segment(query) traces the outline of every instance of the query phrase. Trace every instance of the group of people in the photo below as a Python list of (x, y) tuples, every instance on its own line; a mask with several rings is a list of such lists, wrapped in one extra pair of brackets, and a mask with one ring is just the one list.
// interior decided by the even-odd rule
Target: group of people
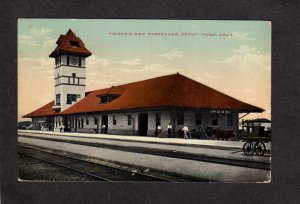
[[(184, 135), (184, 139), (188, 139), (188, 135), (187, 134), (189, 130), (186, 124), (184, 124), (183, 128), (181, 130), (183, 131)], [(172, 126), (170, 122), (167, 127), (168, 138), (171, 138), (172, 136)], [(160, 139), (162, 136), (162, 129), (160, 125), (158, 125), (157, 128), (157, 135)]]

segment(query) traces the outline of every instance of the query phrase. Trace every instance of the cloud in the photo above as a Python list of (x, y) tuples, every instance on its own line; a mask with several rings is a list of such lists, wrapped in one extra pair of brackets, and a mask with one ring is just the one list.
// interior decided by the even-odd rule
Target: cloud
[(162, 68), (168, 65), (166, 64), (150, 64), (143, 67), (144, 72), (145, 71), (161, 71)]
[(183, 57), (183, 53), (176, 48), (172, 49), (171, 51), (158, 55), (158, 56), (171, 60), (176, 58), (179, 59)]
[(49, 37), (46, 37), (45, 42), (44, 40), (44, 45), (47, 46), (51, 46), (51, 47), (55, 46), (55, 42), (57, 42), (55, 40)]
[(109, 64), (110, 66), (110, 64), (109, 60), (105, 58), (101, 58), (95, 55), (92, 55), (87, 62), (88, 66), (92, 68), (101, 67), (107, 67)]
[(24, 35), (19, 35), (19, 40), (27, 40), (32, 39), (32, 36), (27, 34), (22, 34)]
[(53, 31), (53, 29), (47, 28), (38, 28), (40, 29), (36, 28), (32, 28), (30, 31), (31, 34), (35, 36), (43, 36)]
[(35, 58), (37, 59), (32, 59), (32, 62), (33, 66), (31, 68), (35, 70), (41, 70), (48, 71), (49, 69), (53, 69), (54, 65), (52, 60), (48, 58)]
[(204, 75), (206, 78), (211, 79), (221, 79), (221, 77), (217, 75), (214, 75), (208, 72), (205, 72)]
[[(53, 29), (47, 28), (31, 28), (28, 34), (22, 34), (18, 36), (18, 43), (23, 44), (29, 46), (38, 46), (42, 45), (47, 46), (52, 46), (55, 44), (55, 40), (54, 40), (49, 37), (47, 37), (44, 39), (38, 38), (40, 37), (44, 38), (46, 34), (47, 34), (53, 31)], [(43, 43), (38, 43), (38, 41), (43, 41)], [(40, 40), (37, 40), (38, 39)]]
[(244, 89), (243, 92), (248, 94), (253, 93), (255, 93), (255, 90), (253, 89)]
[(38, 46), (39, 44), (34, 40), (32, 35), (24, 34), (20, 35), (18, 37), (18, 43), (27, 45), (32, 46)]
[(119, 68), (112, 68), (111, 70), (115, 71), (119, 71), (131, 73), (133, 72), (148, 73), (153, 73), (162, 74), (169, 73), (173, 73), (179, 71), (176, 69), (170, 69), (168, 66), (168, 64), (164, 64), (152, 63), (153, 64), (149, 64), (142, 67), (136, 68), (121, 67)]
[(143, 59), (137, 58), (131, 58), (133, 59), (125, 60), (121, 61), (121, 65), (122, 64), (129, 66), (137, 65), (141, 64), (142, 60)]
[(270, 71), (271, 69), (271, 58), (270, 56), (266, 54), (262, 54), (260, 51), (255, 48), (251, 48), (246, 45), (242, 45), (237, 49), (233, 49), (232, 52), (233, 54), (227, 58), (222, 60), (216, 61), (218, 60), (211, 60), (214, 64), (218, 63), (222, 65), (228, 65), (230, 69), (231, 68), (235, 68), (244, 71), (251, 71), (253, 72), (254, 70), (259, 71)]
[(253, 41), (254, 39), (255, 38), (251, 38), (248, 33), (245, 33), (233, 32), (232, 35), (227, 37), (228, 40), (232, 40), (247, 41)]
[(48, 58), (36, 58), (20, 57), (22, 58), (18, 58), (18, 67), (26, 67), (26, 69), (32, 70), (32, 71), (41, 73), (44, 78), (49, 78), (50, 76), (53, 77), (54, 71), (54, 64), (52, 59)]
[(233, 49), (233, 53), (241, 54), (254, 53), (259, 53), (259, 51), (255, 48), (250, 48), (246, 45), (241, 45), (243, 46), (239, 46), (241, 47), (237, 49)]

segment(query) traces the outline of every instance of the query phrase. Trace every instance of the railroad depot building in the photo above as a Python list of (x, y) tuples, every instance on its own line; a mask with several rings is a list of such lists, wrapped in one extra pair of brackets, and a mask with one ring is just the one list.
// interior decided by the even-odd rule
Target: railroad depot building
[(258, 107), (245, 103), (220, 92), (178, 73), (126, 84), (117, 86), (113, 86), (103, 89), (86, 92), (85, 87), (86, 80), (85, 75), (86, 66), (85, 61), (92, 53), (87, 49), (82, 41), (70, 29), (65, 35), (61, 35), (56, 43), (58, 47), (48, 56), (55, 59), (55, 91), (54, 100), (42, 107), (22, 117), (31, 118), (35, 129), (40, 129), (43, 125), (54, 131), (59, 131), (62, 124), (65, 128), (64, 131), (97, 133), (101, 131), (104, 124), (105, 126), (105, 132), (109, 134), (155, 136), (156, 132), (157, 126), (161, 126), (163, 135), (167, 135), (167, 127), (170, 122), (172, 126), (173, 134), (185, 124), (191, 129), (195, 128), (197, 125), (213, 127), (217, 127), (221, 129), (236, 132), (238, 131), (239, 113), (261, 112), (265, 111)]

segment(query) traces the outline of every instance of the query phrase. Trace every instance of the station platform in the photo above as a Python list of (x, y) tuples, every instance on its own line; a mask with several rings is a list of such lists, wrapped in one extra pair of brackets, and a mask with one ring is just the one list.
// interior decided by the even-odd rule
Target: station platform
[[(124, 151), (112, 148), (102, 148), (65, 142), (59, 142), (60, 140), (71, 141), (77, 141), (91, 143), (120, 146), (128, 148), (136, 147), (156, 150), (165, 150), (187, 154), (201, 155), (206, 157), (210, 157), (237, 160), (243, 160), (251, 162), (270, 162), (270, 156), (246, 156), (242, 154), (241, 149), (244, 142), (228, 141), (204, 140), (169, 138), (144, 137), (134, 136), (127, 136), (100, 134), (72, 133), (63, 133), (39, 131), (27, 130), (18, 131), (20, 136), (18, 139), (18, 143), (36, 146), (65, 154), (76, 154), (88, 160), (95, 160), (99, 159), (115, 163), (138, 167), (138, 169), (151, 169), (198, 178), (203, 178), (211, 181), (224, 182), (270, 182), (270, 170), (266, 170), (236, 166), (177, 158), (144, 153), (139, 153), (128, 151)], [(55, 141), (44, 140), (44, 138), (52, 139), (55, 138)], [(270, 144), (267, 143), (268, 148), (270, 151)]]
[[(62, 132), (39, 131), (37, 130), (18, 130), (19, 133), (29, 133), (45, 135), (67, 136), (83, 138), (92, 138), (107, 139), (123, 141), (141, 142), (161, 144), (181, 145), (188, 146), (197, 146), (204, 147), (202, 146), (213, 147), (236, 149), (238, 150), (242, 149), (244, 142), (236, 141), (232, 141), (210, 140), (189, 139), (175, 138), (160, 138), (156, 137), (138, 136), (113, 135), (105, 134), (78, 133)], [(269, 153), (271, 150), (271, 142), (267, 143), (265, 143), (266, 147), (266, 149)]]

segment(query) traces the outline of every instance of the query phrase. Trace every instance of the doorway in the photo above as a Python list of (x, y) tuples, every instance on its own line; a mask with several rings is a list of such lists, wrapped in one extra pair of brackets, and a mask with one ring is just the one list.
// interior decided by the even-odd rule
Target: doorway
[(148, 113), (140, 113), (139, 116), (139, 120), (138, 124), (139, 134), (141, 136), (147, 136), (148, 126)]
[[(102, 119), (101, 132), (105, 134), (107, 134), (108, 124), (108, 115), (102, 115)], [(105, 128), (103, 128), (103, 125), (105, 125)]]

